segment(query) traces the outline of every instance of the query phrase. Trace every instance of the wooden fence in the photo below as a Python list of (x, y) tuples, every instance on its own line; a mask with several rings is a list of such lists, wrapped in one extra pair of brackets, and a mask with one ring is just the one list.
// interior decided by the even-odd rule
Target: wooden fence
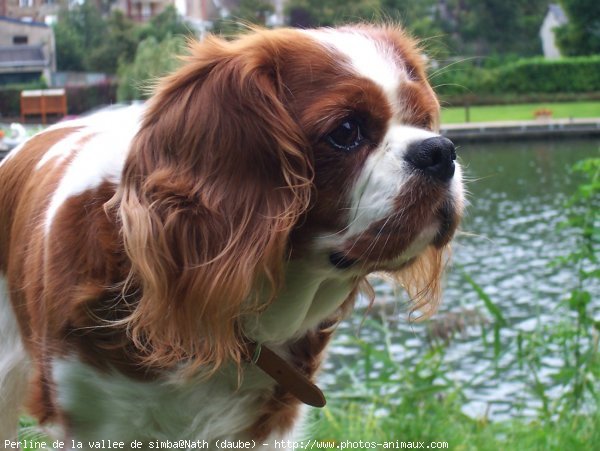
[(45, 90), (26, 90), (21, 92), (20, 102), (21, 106), (21, 121), (24, 123), (27, 116), (36, 115), (41, 117), (43, 124), (46, 124), (48, 115), (56, 115), (67, 116), (67, 101), (65, 89), (47, 89)]

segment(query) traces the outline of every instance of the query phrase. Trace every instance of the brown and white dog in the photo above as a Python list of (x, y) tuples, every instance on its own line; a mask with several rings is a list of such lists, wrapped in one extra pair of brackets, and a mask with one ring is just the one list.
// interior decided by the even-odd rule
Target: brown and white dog
[(446, 248), (464, 210), (461, 174), (452, 142), (436, 134), (440, 105), (427, 81), (419, 48), (398, 27), (365, 25), (337, 29), (256, 31), (230, 42), (212, 37), (193, 45), (183, 67), (163, 80), (147, 105), (106, 112), (53, 126), (11, 152), (0, 165), (0, 440), (15, 438), (19, 413), (25, 405), (40, 422), (56, 426), (64, 437), (82, 440), (138, 441), (192, 439), (254, 439), (262, 442), (291, 436), (302, 402), (322, 406), (321, 394), (312, 382), (333, 327), (350, 307), (369, 273), (387, 272), (406, 288), (425, 315), (435, 310)]

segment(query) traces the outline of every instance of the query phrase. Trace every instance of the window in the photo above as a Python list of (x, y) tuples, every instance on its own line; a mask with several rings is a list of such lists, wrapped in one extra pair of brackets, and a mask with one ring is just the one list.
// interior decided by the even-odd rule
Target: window
[(23, 8), (27, 8), (35, 6), (34, 5), (34, 0), (19, 0), (19, 7)]
[(28, 36), (18, 35), (12, 37), (13, 44), (17, 45), (28, 44)]
[(142, 4), (141, 17), (144, 19), (148, 19), (152, 17), (152, 8), (151, 4), (145, 3)]

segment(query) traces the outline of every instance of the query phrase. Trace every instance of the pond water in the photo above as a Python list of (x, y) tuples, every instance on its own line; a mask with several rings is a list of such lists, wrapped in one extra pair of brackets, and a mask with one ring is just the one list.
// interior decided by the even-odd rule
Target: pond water
[[(443, 305), (430, 324), (409, 324), (405, 310), (390, 286), (383, 282), (376, 283), (377, 303), (368, 315), (384, 316), (392, 335), (392, 354), (403, 365), (410, 365), (428, 349), (432, 324), (446, 324), (446, 328), (464, 328), (450, 340), (445, 352), (444, 373), (449, 380), (463, 387), (467, 398), (463, 408), (464, 412), (474, 417), (488, 416), (496, 419), (533, 414), (539, 405), (526, 385), (530, 379), (514, 362), (516, 351), (515, 337), (518, 333), (557, 323), (567, 314), (560, 302), (575, 285), (575, 268), (551, 267), (550, 262), (557, 257), (567, 254), (573, 247), (575, 239), (569, 230), (557, 230), (558, 224), (564, 220), (564, 203), (574, 192), (578, 181), (570, 172), (571, 166), (580, 159), (600, 156), (600, 140), (550, 141), (461, 145), (458, 150), (466, 174), (470, 205), (462, 227), (463, 233), (457, 237), (453, 250), (453, 264), (447, 276)], [(356, 337), (373, 343), (382, 340), (381, 332), (364, 324), (365, 310), (359, 306), (358, 311), (340, 327), (340, 336), (336, 341), (328, 362), (335, 375), (335, 368), (351, 366), (356, 359), (356, 344), (347, 338)], [(465, 274), (471, 277), (501, 310), (509, 325), (500, 332), (502, 351), (498, 360), (482, 339), (481, 325), (493, 321), (479, 296), (467, 281)], [(596, 319), (600, 320), (600, 286), (588, 287), (595, 294), (592, 307)], [(562, 363), (560, 358), (550, 355), (543, 358), (548, 371)], [(324, 373), (322, 382), (326, 387), (339, 385), (338, 378)], [(548, 375), (541, 371), (542, 382), (551, 385)]]

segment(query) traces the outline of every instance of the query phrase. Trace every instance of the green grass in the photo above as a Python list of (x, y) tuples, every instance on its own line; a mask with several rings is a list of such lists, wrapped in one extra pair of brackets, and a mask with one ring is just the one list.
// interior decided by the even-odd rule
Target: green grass
[[(533, 120), (535, 111), (543, 108), (551, 110), (553, 119), (566, 118), (581, 118), (600, 117), (600, 101), (588, 101), (584, 102), (547, 103), (535, 104), (524, 104), (481, 106), (470, 106), (470, 122), (506, 121), (515, 120)], [(442, 107), (442, 124), (459, 123), (466, 122), (465, 117), (465, 107)]]
[[(600, 449), (591, 445), (600, 443), (600, 395), (588, 399), (588, 411), (577, 410), (567, 403), (551, 402), (550, 412), (528, 417), (515, 416), (507, 420), (490, 421), (487, 417), (473, 418), (462, 413), (462, 406), (467, 398), (462, 386), (447, 378), (440, 363), (445, 359), (445, 345), (426, 352), (413, 368), (395, 364), (387, 354), (376, 349), (370, 344), (365, 344), (355, 363), (345, 371), (351, 373), (352, 388), (341, 392), (328, 393), (328, 404), (323, 410), (311, 409), (306, 435), (301, 438), (340, 444), (349, 441), (355, 443), (360, 441), (380, 443), (400, 441), (409, 442), (423, 442), (425, 447), (432, 442), (447, 442), (449, 450), (474, 451), (495, 451), (500, 449), (530, 451), (550, 451)], [(377, 362), (383, 370), (377, 378), (366, 380), (364, 375)], [(600, 374), (600, 361), (594, 358), (592, 374)], [(385, 449), (385, 446), (370, 449)]]
[(599, 414), (586, 415), (574, 415), (569, 418), (559, 418), (555, 420), (541, 421), (537, 419), (513, 419), (505, 421), (491, 422), (484, 419), (479, 420), (468, 417), (461, 412), (458, 400), (450, 398), (440, 399), (428, 398), (412, 405), (404, 403), (387, 411), (385, 415), (375, 416), (373, 413), (379, 405), (360, 402), (332, 401), (331, 405), (319, 411), (311, 411), (310, 428), (306, 437), (321, 441), (331, 441), (339, 443), (346, 441), (383, 443), (387, 441), (424, 442), (426, 447), (431, 442), (447, 442), (449, 450), (480, 451), (496, 451), (501, 449), (522, 450), (583, 450), (600, 443)]

